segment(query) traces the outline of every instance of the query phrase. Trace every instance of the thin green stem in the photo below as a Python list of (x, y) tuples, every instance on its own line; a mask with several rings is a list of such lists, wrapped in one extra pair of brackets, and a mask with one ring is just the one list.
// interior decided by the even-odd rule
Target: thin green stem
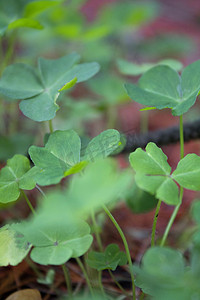
[(127, 241), (124, 234), (119, 225), (113, 216), (105, 205), (103, 205), (103, 208), (106, 213), (118, 231), (121, 237), (124, 244), (125, 249), (129, 266), (131, 278), (132, 284), (133, 300), (136, 300), (135, 289), (134, 276), (132, 266), (132, 262), (130, 253)]
[(44, 198), (46, 198), (46, 196), (43, 190), (36, 184), (36, 189), (41, 193)]
[(16, 37), (16, 32), (11, 34), (8, 40), (8, 44), (5, 54), (3, 61), (3, 62), (2, 66), (1, 71), (3, 71), (7, 65), (11, 63), (14, 51), (14, 45)]
[(98, 229), (98, 224), (97, 224), (95, 216), (94, 211), (91, 212), (91, 217), (93, 225), (95, 235), (99, 249), (102, 253), (103, 250), (103, 247), (100, 235)]
[(102, 271), (99, 271), (98, 274), (98, 282), (100, 290), (103, 296), (106, 297), (106, 296), (102, 282)]
[[(182, 203), (183, 193), (183, 189), (181, 186), (180, 189), (179, 203), (175, 208), (173, 212), (166, 228), (161, 242), (160, 246), (164, 246), (165, 243), (170, 230), (174, 221), (176, 217), (180, 207)], [(183, 115), (181, 115), (179, 119), (179, 126), (180, 144), (180, 159), (184, 158), (184, 139), (183, 122)]]
[(155, 238), (156, 226), (159, 212), (161, 204), (162, 201), (160, 199), (157, 204), (156, 210), (155, 212), (153, 224), (152, 229), (151, 242), (151, 246), (152, 248), (155, 244)]
[(160, 245), (160, 246), (164, 246), (165, 243), (170, 230), (174, 221), (176, 217), (182, 202), (183, 190), (182, 186), (180, 189), (180, 202), (175, 208), (173, 212), (166, 228), (161, 242)]
[(73, 299), (72, 288), (70, 277), (68, 269), (66, 266), (66, 264), (62, 264), (62, 268), (64, 275), (67, 288), (67, 289), (70, 299)]
[(180, 157), (181, 159), (184, 158), (184, 137), (183, 122), (183, 115), (181, 115), (179, 119), (179, 129), (180, 133), (179, 131), (180, 137)]
[(42, 278), (43, 276), (43, 275), (39, 270), (37, 267), (29, 257), (27, 256), (25, 259), (25, 260), (30, 267), (35, 273), (38, 278)]
[(49, 130), (51, 134), (54, 132), (52, 120), (49, 120)]
[(31, 211), (34, 215), (36, 214), (35, 210), (32, 205), (30, 201), (24, 191), (25, 190), (21, 190), (21, 192), (27, 203)]
[(88, 275), (84, 266), (80, 259), (80, 258), (77, 257), (76, 260), (79, 266), (82, 271), (86, 281), (89, 289), (92, 296), (94, 296), (94, 292), (88, 276)]

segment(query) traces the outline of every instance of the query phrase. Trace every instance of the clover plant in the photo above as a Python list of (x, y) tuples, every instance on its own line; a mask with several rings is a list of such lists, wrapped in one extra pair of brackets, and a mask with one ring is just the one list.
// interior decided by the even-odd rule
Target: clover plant
[[(40, 265), (62, 266), (67, 288), (67, 299), (75, 299), (68, 266), (69, 259), (75, 259), (83, 274), (89, 290), (87, 299), (109, 299), (113, 296), (106, 293), (102, 281), (102, 271), (107, 270), (115, 283), (124, 295), (134, 300), (137, 298), (135, 285), (142, 290), (141, 299), (147, 295), (148, 299), (199, 299), (200, 295), (198, 280), (200, 270), (199, 261), (199, 215), (200, 207), (197, 201), (192, 207), (192, 217), (197, 224), (197, 228), (192, 238), (193, 246), (190, 250), (190, 259), (189, 264), (180, 251), (164, 246), (170, 230), (181, 204), (184, 189), (200, 191), (200, 157), (194, 153), (184, 156), (183, 116), (195, 102), (200, 90), (200, 61), (195, 62), (184, 69), (181, 76), (171, 67), (164, 65), (157, 65), (147, 70), (141, 77), (138, 85), (126, 84), (125, 88), (129, 96), (139, 103), (158, 109), (170, 108), (174, 116), (180, 116), (180, 159), (175, 170), (172, 171), (165, 154), (156, 144), (150, 142), (144, 150), (139, 148), (130, 154), (129, 159), (131, 167), (134, 171), (134, 185), (143, 190), (148, 200), (153, 202), (147, 207), (156, 207), (151, 236), (151, 246), (144, 254), (141, 265), (133, 265), (130, 251), (125, 235), (110, 210), (122, 198), (131, 197), (127, 190), (134, 188), (132, 170), (120, 170), (115, 159), (107, 157), (119, 153), (123, 147), (124, 137), (115, 129), (107, 129), (86, 143), (74, 130), (54, 130), (52, 122), (59, 108), (57, 101), (59, 95), (79, 82), (86, 81), (99, 71), (98, 62), (78, 64), (80, 58), (78, 54), (72, 53), (57, 59), (38, 59), (38, 69), (26, 64), (16, 63), (6, 67), (0, 80), (0, 93), (12, 101), (21, 100), (19, 107), (24, 115), (38, 122), (49, 121), (49, 131), (44, 138), (44, 147), (38, 141), (27, 149), (31, 160), (20, 154), (14, 155), (0, 171), (0, 202), (5, 204), (17, 200), (21, 193), (26, 200), (32, 212), (26, 219), (11, 222), (0, 229), (0, 266), (18, 265), (29, 253), (32, 261)], [(121, 251), (118, 245), (111, 244), (104, 248), (98, 224), (98, 214), (103, 211), (107, 215), (117, 230), (122, 240), (125, 251)], [(175, 207), (160, 243), (156, 240), (156, 226), (161, 202)], [(131, 282), (131, 292), (126, 291), (117, 280), (113, 272), (118, 266), (128, 265)], [(26, 14), (33, 16), (49, 6), (45, 1), (35, 1), (26, 6)], [(41, 193), (37, 203), (32, 205), (25, 190), (38, 189)], [(98, 278), (96, 287), (90, 275), (91, 269)], [(44, 193), (40, 186), (47, 187)], [(51, 190), (46, 186), (54, 185)], [(56, 1), (50, 1), (53, 6)]]

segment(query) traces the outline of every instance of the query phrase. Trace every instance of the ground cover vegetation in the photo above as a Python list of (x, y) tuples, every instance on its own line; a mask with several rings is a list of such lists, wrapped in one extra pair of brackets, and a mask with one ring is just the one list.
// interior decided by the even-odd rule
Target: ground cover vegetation
[[(195, 103), (200, 91), (200, 60), (195, 61), (184, 68), (180, 62), (174, 59), (160, 60), (156, 63), (140, 64), (130, 63), (119, 56), (113, 57), (112, 48), (106, 41), (112, 35), (115, 45), (125, 33), (128, 39), (132, 26), (136, 28), (155, 17), (159, 9), (155, 3), (119, 3), (102, 12), (93, 22), (93, 26), (89, 26), (85, 21), (79, 8), (84, 1), (13, 1), (11, 6), (4, 0), (0, 4), (1, 67), (0, 89), (1, 101), (1, 114), (0, 159), (2, 163), (0, 173), (0, 195), (1, 211), (11, 211), (11, 217), (3, 220), (0, 230), (0, 265), (3, 272), (6, 268), (15, 267), (25, 260), (36, 274), (35, 279), (40, 285), (56, 292), (44, 299), (130, 299), (179, 300), (200, 299), (199, 275), (200, 271), (200, 231), (199, 227), (200, 201), (193, 201), (190, 214), (194, 225), (190, 227), (187, 246), (183, 249), (176, 249), (167, 244), (167, 239), (174, 221), (182, 204), (184, 190), (200, 191), (200, 158), (196, 153), (184, 154), (183, 117)], [(121, 170), (117, 159), (126, 144), (126, 135), (116, 130), (117, 114), (117, 105), (132, 100), (143, 105), (143, 131), (148, 124), (148, 111), (170, 109), (173, 116), (179, 117), (180, 151), (180, 160), (174, 169), (169, 165), (167, 154), (153, 142), (148, 143), (145, 149), (139, 148), (129, 154), (129, 166)], [(112, 212), (119, 203), (126, 200), (129, 208), (137, 214), (156, 209), (152, 222), (151, 243), (147, 248), (139, 264), (133, 261), (133, 255), (124, 233)], [(163, 235), (156, 238), (156, 228), (161, 203), (174, 207)], [(116, 242), (104, 245), (103, 238), (106, 216), (117, 231), (122, 241), (123, 251)], [(106, 115), (107, 125), (105, 129), (91, 138), (83, 127), (84, 121), (97, 122), (104, 111)], [(41, 289), (22, 288), (15, 294), (3, 294), (4, 299), (27, 299), (41, 299), (42, 293)], [(121, 76), (108, 72), (115, 58), (115, 67), (125, 75), (140, 76), (138, 82), (124, 84)], [(70, 273), (69, 264), (72, 260), (85, 282), (79, 287), (74, 283)], [(130, 286), (126, 288), (116, 276), (115, 270), (121, 267), (128, 273)], [(61, 268), (66, 285), (64, 289), (59, 290), (54, 287), (55, 277)], [(109, 275), (118, 292), (105, 286), (104, 273)], [(22, 217), (14, 207), (29, 206), (29, 214)], [(81, 101), (75, 101), (73, 93), (83, 94)], [(92, 104), (92, 96), (103, 98)], [(47, 56), (42, 55), (48, 48), (53, 49)], [(118, 50), (122, 51), (127, 43), (126, 39)], [(75, 51), (79, 47), (82, 57)], [(123, 20), (123, 27), (119, 21), (120, 15)], [(69, 48), (62, 47), (66, 41)], [(95, 48), (89, 49), (93, 42)], [(110, 20), (110, 13), (115, 17)]]

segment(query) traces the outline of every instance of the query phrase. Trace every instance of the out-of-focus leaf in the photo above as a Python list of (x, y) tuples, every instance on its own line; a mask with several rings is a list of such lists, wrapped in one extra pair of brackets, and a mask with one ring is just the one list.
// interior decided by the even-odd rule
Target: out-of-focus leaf
[(14, 266), (18, 264), (25, 258), (29, 251), (31, 246), (30, 245), (24, 238), (25, 237), (21, 236), (14, 230), (8, 225), (4, 226), (5, 227), (0, 228), (0, 266), (6, 266), (10, 265)]

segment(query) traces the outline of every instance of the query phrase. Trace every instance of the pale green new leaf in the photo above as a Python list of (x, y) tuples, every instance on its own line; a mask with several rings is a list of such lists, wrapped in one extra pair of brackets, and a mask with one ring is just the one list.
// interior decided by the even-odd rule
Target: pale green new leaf
[(20, 195), (20, 189), (26, 190), (30, 190), (34, 188), (36, 184), (35, 180), (32, 177), (30, 167), (30, 163), (27, 157), (26, 157), (22, 155), (16, 155), (12, 158), (7, 160), (7, 165), (3, 168), (1, 169), (0, 174), (0, 202), (2, 203), (6, 203), (14, 201), (18, 199)]
[(183, 187), (187, 189), (194, 190), (200, 190), (200, 157), (193, 153), (194, 154), (189, 154), (182, 159), (180, 161), (177, 166), (176, 170), (173, 172), (172, 177), (175, 180)]
[(35, 17), (35, 16), (49, 8), (54, 6), (58, 4), (62, 1), (50, 1), (44, 0), (42, 1), (36, 1), (28, 3), (25, 8), (24, 13), (24, 17), (28, 18), (32, 17), (31, 18)]
[(199, 60), (187, 66), (183, 71), (181, 78), (175, 70), (167, 66), (158, 66), (154, 67), (149, 70), (140, 78), (138, 86), (131, 84), (125, 84), (125, 87), (129, 96), (135, 101), (139, 103), (159, 109), (168, 108), (172, 108), (172, 115), (179, 116), (187, 112), (190, 107), (195, 103), (198, 93), (200, 89), (200, 60)]
[(140, 148), (130, 154), (129, 158), (131, 166), (132, 166), (136, 173), (135, 177), (136, 183), (140, 188), (150, 193), (155, 195), (157, 199), (159, 199), (168, 204), (172, 205), (176, 205), (179, 201), (179, 196), (178, 198), (179, 193), (178, 188), (176, 184), (170, 176), (171, 168), (167, 162), (167, 156), (163, 153), (161, 149), (157, 147), (154, 143), (149, 143), (146, 148), (146, 152)]
[(26, 242), (24, 238), (20, 235), (8, 225), (6, 225), (0, 229), (0, 266), (6, 266), (10, 265), (14, 266), (18, 264), (25, 258), (29, 251), (31, 246), (28, 242)]
[(8, 28), (9, 30), (23, 27), (27, 27), (36, 29), (40, 30), (44, 28), (43, 27), (37, 20), (26, 18), (20, 18), (12, 22), (8, 25)]

